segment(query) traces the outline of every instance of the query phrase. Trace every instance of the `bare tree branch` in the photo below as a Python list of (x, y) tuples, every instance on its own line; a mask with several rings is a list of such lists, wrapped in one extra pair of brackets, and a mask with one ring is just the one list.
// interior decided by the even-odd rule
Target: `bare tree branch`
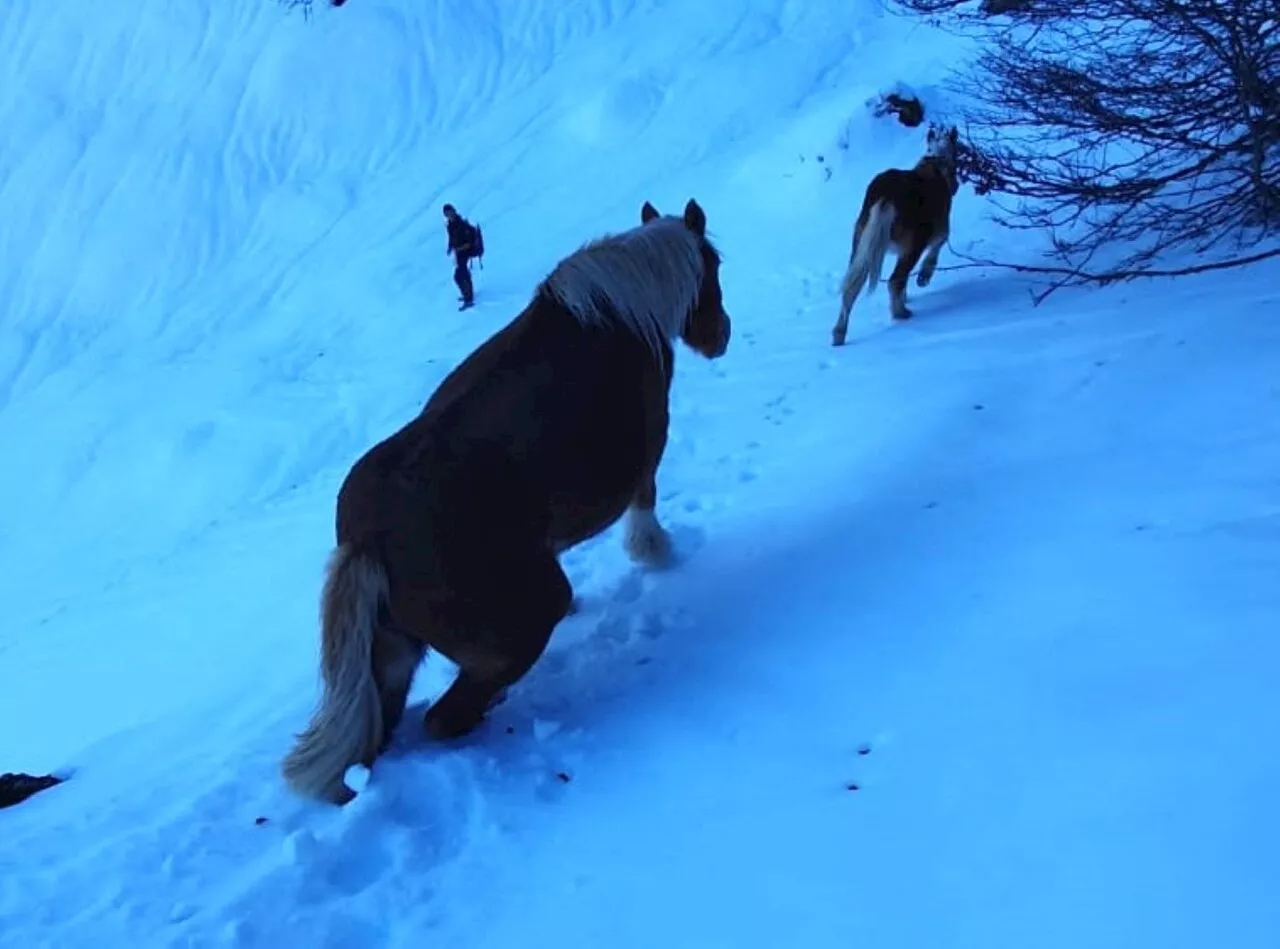
[[(1062, 267), (1039, 270), (1089, 282), (1126, 278), (1137, 272), (1171, 275), (1221, 268), (1216, 264), (1160, 271), (1155, 261), (1176, 250), (1221, 256), (1224, 268), (1263, 258), (1239, 256), (1242, 249), (1280, 237), (1280, 8), (1275, 0), (1042, 0), (1032, 3), (955, 0), (895, 0), (899, 9), (936, 18), (981, 40), (981, 53), (952, 84), (970, 103), (959, 171), (981, 193), (993, 193), (997, 222), (1011, 229), (1046, 231)], [(1091, 274), (1084, 267), (1100, 248), (1110, 245), (1128, 252), (1109, 274)]]
[[(1246, 266), (1271, 258), (1280, 257), (1280, 247), (1245, 256), (1171, 269), (1110, 270), (1097, 273), (1077, 268), (1034, 265), (1004, 262), (974, 257), (957, 251), (948, 244), (951, 254), (968, 262), (963, 264), (945, 265), (935, 268), (940, 271), (982, 268), (1008, 269), (1018, 272), (1064, 277), (1070, 283), (1090, 283), (1102, 286), (1144, 278), (1185, 276)], [(1032, 294), (1033, 304), (1038, 305), (1054, 291), (1068, 283), (1056, 282), (1044, 291)]]

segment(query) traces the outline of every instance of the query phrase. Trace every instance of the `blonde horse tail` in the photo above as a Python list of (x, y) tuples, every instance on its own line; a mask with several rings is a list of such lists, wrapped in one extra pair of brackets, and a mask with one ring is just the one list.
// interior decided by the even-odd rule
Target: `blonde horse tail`
[(872, 208), (859, 238), (857, 238), (842, 290), (847, 295), (856, 295), (865, 279), (868, 284), (868, 293), (872, 292), (880, 281), (885, 257), (890, 243), (892, 229), (896, 216), (895, 210), (890, 202), (881, 198)]
[(346, 544), (336, 548), (329, 561), (322, 596), (321, 650), (322, 698), (310, 722), (282, 763), (282, 773), (289, 786), (302, 796), (344, 804), (355, 795), (343, 780), (346, 769), (357, 762), (369, 766), (382, 746), (385, 725), (378, 686), (373, 671), (373, 646), (378, 630), (379, 612), (388, 595), (389, 581), (383, 565), (373, 557)]

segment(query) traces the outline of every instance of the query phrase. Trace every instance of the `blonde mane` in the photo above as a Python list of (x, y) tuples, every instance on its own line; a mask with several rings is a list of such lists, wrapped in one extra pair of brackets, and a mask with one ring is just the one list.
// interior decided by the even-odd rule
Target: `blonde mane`
[(584, 326), (597, 326), (612, 322), (625, 328), (641, 339), (658, 355), (664, 344), (679, 336), (697, 303), (705, 271), (702, 249), (703, 239), (689, 230), (680, 217), (661, 217), (623, 233), (594, 240), (561, 261), (541, 285), (538, 291), (566, 308)]

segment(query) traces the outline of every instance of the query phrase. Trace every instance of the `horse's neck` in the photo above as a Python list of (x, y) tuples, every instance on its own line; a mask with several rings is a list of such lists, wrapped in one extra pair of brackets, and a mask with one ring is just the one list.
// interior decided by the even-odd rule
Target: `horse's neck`
[(948, 165), (945, 159), (938, 156), (927, 156), (919, 161), (915, 167), (915, 171), (924, 175), (935, 178), (950, 190), (952, 182)]

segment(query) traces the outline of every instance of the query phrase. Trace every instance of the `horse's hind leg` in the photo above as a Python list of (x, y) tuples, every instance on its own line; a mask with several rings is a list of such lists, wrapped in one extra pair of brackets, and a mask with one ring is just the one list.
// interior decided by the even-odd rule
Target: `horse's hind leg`
[(374, 678), (377, 685), (383, 716), (383, 750), (390, 741), (392, 733), (402, 719), (413, 678), (425, 652), (425, 646), (389, 622), (380, 623), (373, 643), (372, 662)]
[(890, 292), (890, 306), (893, 320), (908, 320), (913, 314), (906, 304), (906, 285), (910, 273), (920, 259), (925, 249), (925, 242), (913, 237), (899, 256), (895, 267), (888, 281)]
[(855, 228), (853, 243), (847, 268), (841, 284), (841, 305), (837, 319), (831, 331), (833, 345), (839, 346), (843, 345), (847, 337), (848, 323), (851, 310), (867, 279), (868, 274), (864, 267), (860, 272), (855, 272), (858, 245), (863, 228), (859, 226)]
[(852, 279), (846, 279), (842, 289), (842, 296), (841, 305), (837, 319), (832, 329), (832, 339), (833, 345), (843, 345), (847, 337), (848, 323), (851, 310), (866, 281), (865, 273)]
[(927, 246), (916, 281), (917, 285), (922, 288), (927, 287), (931, 281), (937, 266), (940, 251), (947, 238), (947, 234), (943, 233), (931, 240)]
[(572, 588), (553, 552), (542, 548), (533, 552), (527, 559), (509, 560), (489, 573), (494, 587), (483, 601), (472, 599), (435, 636), (434, 646), (460, 666), (456, 680), (425, 714), (424, 726), (429, 736), (438, 739), (462, 737), (480, 724), (488, 710), (502, 698), (506, 689), (524, 676), (542, 654), (557, 624), (567, 614), (572, 598)]
[(669, 562), (672, 550), (671, 538), (656, 517), (656, 471), (651, 471), (642, 481), (627, 511), (624, 546), (630, 558), (634, 561), (650, 567), (661, 567)]

